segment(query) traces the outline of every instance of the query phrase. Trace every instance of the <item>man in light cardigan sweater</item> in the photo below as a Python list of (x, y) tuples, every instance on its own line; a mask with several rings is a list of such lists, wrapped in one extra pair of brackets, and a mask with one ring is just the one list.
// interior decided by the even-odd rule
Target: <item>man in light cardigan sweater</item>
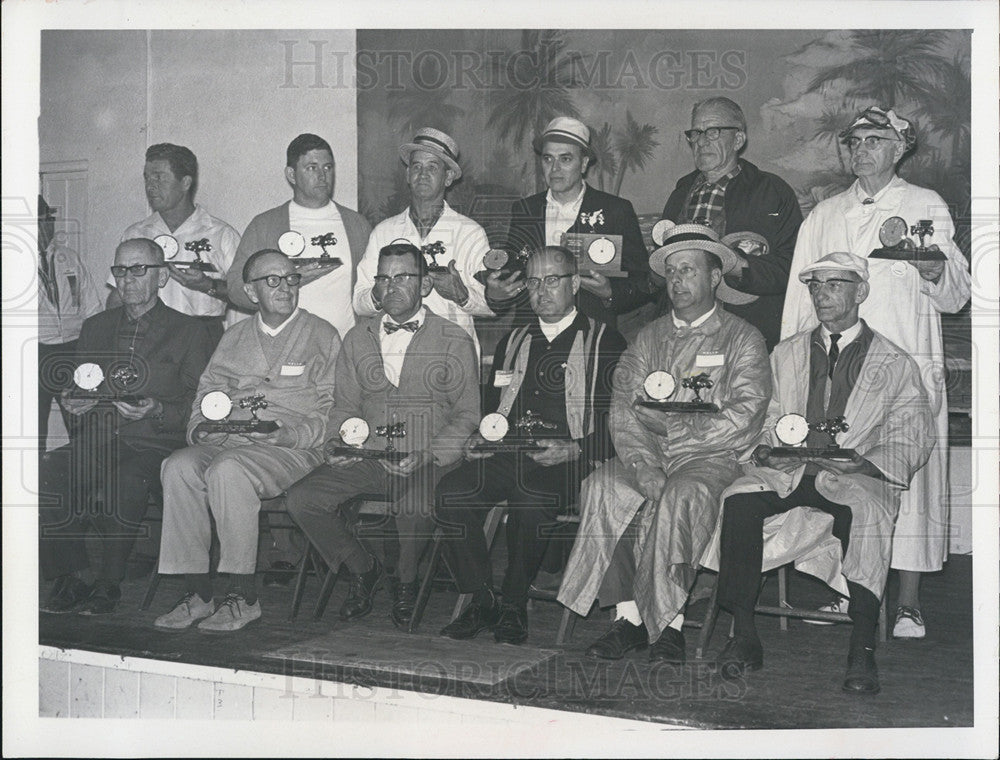
[(422, 304), (432, 285), (420, 250), (408, 242), (382, 248), (373, 292), (385, 315), (363, 319), (347, 334), (336, 367), (335, 403), (330, 418), (331, 445), (344, 445), (337, 431), (351, 418), (363, 418), (372, 433), (362, 446), (368, 449), (385, 449), (385, 442), (374, 433), (380, 425), (405, 422), (405, 436), (394, 442), (408, 456), (399, 462), (328, 455), (327, 462), (287, 492), (287, 510), (332, 570), (345, 563), (352, 575), (351, 591), (339, 613), (345, 620), (370, 613), (373, 596), (385, 579), (382, 565), (351, 534), (352, 515), (342, 513), (340, 506), (359, 493), (384, 492), (390, 497), (400, 540), (399, 579), (391, 618), (401, 628), (409, 622), (416, 596), (416, 571), (420, 553), (433, 528), (431, 513), (434, 488), (441, 475), (459, 462), (463, 444), (479, 422), (479, 382), (475, 348), (469, 335)]
[[(198, 629), (220, 632), (237, 630), (262, 615), (254, 586), (258, 533), (260, 499), (274, 497), (320, 464), (334, 395), (334, 367), (341, 343), (336, 330), (325, 321), (297, 307), (300, 276), (291, 261), (279, 251), (263, 250), (251, 257), (243, 268), (244, 290), (260, 308), (258, 317), (241, 321), (226, 332), (202, 376), (188, 427), (189, 447), (176, 452), (163, 464), (164, 513), (159, 572), (186, 575), (187, 593), (170, 612), (157, 619), (156, 627), (171, 629), (185, 628), (204, 617)], [(237, 434), (204, 432), (200, 401), (211, 391), (225, 391), (233, 400), (264, 393), (267, 406), (258, 413), (261, 420), (275, 420), (279, 426), (274, 432)], [(230, 573), (231, 587), (225, 601), (214, 610), (209, 572), (210, 516), (214, 518), (220, 544), (219, 573)], [(236, 406), (229, 419), (249, 418), (250, 413)]]

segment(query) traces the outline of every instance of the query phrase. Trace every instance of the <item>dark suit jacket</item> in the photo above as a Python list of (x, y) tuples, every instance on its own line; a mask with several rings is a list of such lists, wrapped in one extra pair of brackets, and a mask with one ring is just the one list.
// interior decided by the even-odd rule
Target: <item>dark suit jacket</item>
[[(784, 297), (798, 230), (803, 219), (795, 194), (791, 187), (776, 175), (761, 171), (750, 162), (740, 159), (741, 171), (727, 186), (725, 197), (725, 234), (748, 231), (762, 235), (769, 242), (770, 252), (762, 256), (746, 256), (750, 266), (743, 271), (742, 278), (727, 277), (727, 283), (739, 291), (760, 296), (757, 301), (741, 306), (725, 304), (727, 310), (741, 317), (760, 330), (770, 351), (779, 340)], [(681, 178), (667, 200), (662, 218), (683, 224), (687, 197), (700, 173), (696, 170)], [(669, 310), (669, 301), (663, 290), (660, 309), (661, 315)]]
[[(605, 221), (603, 225), (592, 230), (577, 219), (568, 232), (599, 232), (623, 235), (622, 269), (630, 273), (628, 278), (611, 278), (613, 301), (611, 310), (607, 309), (596, 295), (581, 289), (577, 297), (577, 307), (582, 313), (615, 326), (615, 315), (633, 310), (651, 299), (648, 288), (644, 289), (648, 272), (648, 252), (643, 242), (636, 215), (632, 205), (628, 200), (595, 189), (587, 184), (579, 213), (592, 213), (602, 209)], [(534, 251), (545, 245), (545, 227), (546, 191), (519, 200), (512, 204), (511, 219), (504, 247), (508, 252), (517, 252), (526, 247)], [(489, 307), (499, 314), (513, 307), (517, 308), (514, 325), (533, 319), (526, 292), (506, 302), (498, 302), (488, 299)]]

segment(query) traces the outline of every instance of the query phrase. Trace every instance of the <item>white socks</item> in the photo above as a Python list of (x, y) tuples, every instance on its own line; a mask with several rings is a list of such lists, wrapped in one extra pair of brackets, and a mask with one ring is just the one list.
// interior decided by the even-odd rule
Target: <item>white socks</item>
[(623, 618), (634, 625), (638, 626), (642, 624), (642, 620), (637, 606), (634, 600), (623, 602), (616, 604), (616, 613), (615, 620)]

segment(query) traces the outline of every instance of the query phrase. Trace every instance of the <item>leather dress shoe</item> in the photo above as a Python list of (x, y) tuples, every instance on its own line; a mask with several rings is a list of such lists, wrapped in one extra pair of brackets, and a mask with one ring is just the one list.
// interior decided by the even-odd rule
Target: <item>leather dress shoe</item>
[(339, 614), (342, 619), (347, 620), (361, 617), (371, 612), (373, 604), (374, 595), (384, 583), (384, 569), (381, 563), (376, 557), (372, 556), (372, 568), (364, 573), (352, 573), (349, 594), (340, 609)]
[(846, 692), (864, 694), (877, 694), (880, 690), (877, 668), (874, 657), (874, 649), (867, 647), (852, 648), (848, 656), (848, 664), (844, 682), (841, 689)]
[(118, 583), (111, 581), (99, 581), (95, 584), (94, 591), (79, 610), (78, 614), (86, 616), (112, 614), (121, 598), (121, 591)]
[(48, 598), (40, 607), (42, 612), (57, 614), (63, 614), (73, 612), (92, 595), (94, 587), (73, 575), (64, 575), (56, 579), (53, 585)]
[(650, 662), (684, 663), (686, 659), (685, 639), (681, 631), (668, 627), (662, 633), (658, 640), (650, 647), (649, 658)]
[(762, 646), (759, 640), (746, 637), (736, 636), (730, 638), (716, 659), (720, 672), (726, 675), (737, 675), (747, 671), (755, 671), (761, 669), (763, 664), (763, 653)]
[(486, 606), (473, 603), (469, 604), (460, 616), (446, 626), (440, 631), (440, 635), (450, 638), (460, 640), (470, 639), (475, 637), (484, 630), (493, 628), (500, 619), (500, 605), (494, 595), (490, 605)]
[(617, 660), (623, 658), (626, 653), (634, 649), (639, 650), (644, 649), (648, 644), (648, 634), (645, 624), (635, 625), (622, 617), (613, 622), (611, 628), (606, 633), (587, 648), (585, 655), (602, 659)]
[(494, 638), (497, 643), (507, 643), (517, 645), (524, 643), (528, 636), (527, 617), (527, 610), (517, 605), (505, 603), (501, 605), (499, 620), (493, 628)]
[(296, 569), (295, 565), (289, 562), (283, 560), (279, 560), (272, 563), (263, 576), (263, 585), (266, 587), (277, 587), (288, 586), (294, 576)]
[(392, 621), (396, 627), (404, 629), (408, 627), (412, 618), (415, 609), (419, 586), (417, 581), (406, 583), (399, 582), (393, 585), (394, 602), (390, 614)]

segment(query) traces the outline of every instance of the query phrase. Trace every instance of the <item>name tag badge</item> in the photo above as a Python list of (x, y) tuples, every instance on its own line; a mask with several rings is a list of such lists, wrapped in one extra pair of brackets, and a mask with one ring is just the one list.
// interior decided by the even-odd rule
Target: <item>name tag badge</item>
[(305, 368), (305, 364), (287, 364), (281, 366), (280, 375), (283, 376), (301, 376), (304, 372)]
[(724, 366), (725, 359), (724, 354), (697, 354), (695, 365), (698, 367), (719, 367)]
[(514, 371), (496, 371), (494, 382), (494, 387), (504, 387), (509, 386), (512, 382)]

